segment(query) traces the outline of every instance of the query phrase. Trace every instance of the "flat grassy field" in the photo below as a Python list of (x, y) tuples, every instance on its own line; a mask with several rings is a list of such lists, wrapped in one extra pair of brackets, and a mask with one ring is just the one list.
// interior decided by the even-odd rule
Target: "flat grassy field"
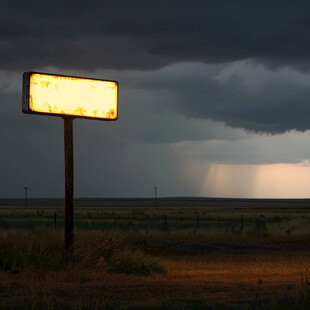
[(163, 207), (157, 208), (105, 207), (74, 208), (74, 252), (70, 255), (64, 252), (64, 208), (0, 208), (0, 309), (173, 309), (310, 309), (310, 280), (308, 274), (310, 259), (310, 214), (308, 210), (297, 208), (256, 209), (246, 208)]

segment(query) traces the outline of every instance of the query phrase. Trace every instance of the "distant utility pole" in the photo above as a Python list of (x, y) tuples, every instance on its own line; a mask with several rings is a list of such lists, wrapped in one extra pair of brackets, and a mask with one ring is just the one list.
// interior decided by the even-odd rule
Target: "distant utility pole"
[(27, 197), (27, 193), (28, 187), (24, 187), (25, 193), (25, 208), (27, 208), (28, 204)]
[(157, 206), (157, 186), (155, 186), (155, 209)]

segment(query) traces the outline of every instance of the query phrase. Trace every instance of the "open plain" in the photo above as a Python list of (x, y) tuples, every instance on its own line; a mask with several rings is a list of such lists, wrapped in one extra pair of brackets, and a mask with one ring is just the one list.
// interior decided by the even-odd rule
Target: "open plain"
[(75, 225), (74, 252), (69, 255), (64, 252), (64, 208), (60, 205), (36, 204), (30, 201), (27, 210), (15, 201), (14, 205), (2, 205), (0, 212), (0, 309), (308, 309), (310, 305), (310, 283), (308, 273), (310, 258), (310, 217), (307, 201), (296, 206), (261, 206), (256, 200), (240, 207), (225, 205), (164, 205), (163, 201), (155, 207), (150, 199), (150, 205), (140, 206), (99, 204), (88, 206), (77, 205), (75, 209)]

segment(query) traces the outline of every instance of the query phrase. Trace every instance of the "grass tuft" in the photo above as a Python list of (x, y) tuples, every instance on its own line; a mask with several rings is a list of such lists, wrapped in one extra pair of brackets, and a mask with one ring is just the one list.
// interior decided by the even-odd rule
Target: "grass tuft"
[(107, 257), (107, 270), (110, 272), (129, 274), (145, 275), (149, 275), (153, 273), (165, 273), (166, 269), (157, 258), (146, 255), (139, 250), (130, 251), (132, 250), (124, 249), (126, 250), (119, 251), (114, 253), (109, 257)]

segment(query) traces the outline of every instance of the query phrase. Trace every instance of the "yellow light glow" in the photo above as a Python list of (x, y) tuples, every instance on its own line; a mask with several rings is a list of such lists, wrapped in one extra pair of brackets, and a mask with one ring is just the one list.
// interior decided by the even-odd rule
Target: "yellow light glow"
[[(77, 117), (94, 118), (110, 120), (117, 120), (118, 86), (117, 82), (65, 76), (61, 76), (38, 73), (26, 73), (26, 78), (29, 77), (28, 86), (24, 76), (24, 88), (28, 89), (24, 93), (23, 111), (26, 113), (37, 113), (74, 116)], [(24, 103), (26, 101), (28, 102), (28, 106)], [(29, 93), (27, 93), (29, 87)]]

